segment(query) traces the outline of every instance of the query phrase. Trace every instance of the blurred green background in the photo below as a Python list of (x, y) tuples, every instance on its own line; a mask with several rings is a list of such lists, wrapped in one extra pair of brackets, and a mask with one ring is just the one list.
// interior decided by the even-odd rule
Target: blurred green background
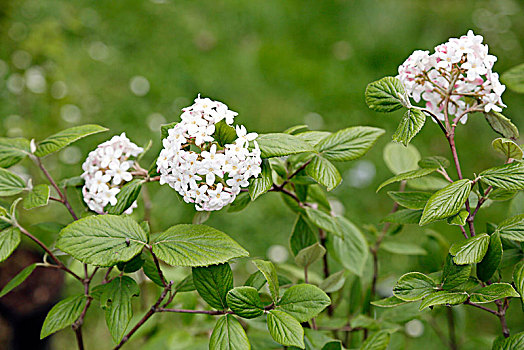
[[(81, 173), (81, 164), (89, 151), (111, 135), (124, 132), (137, 144), (144, 145), (153, 139), (153, 146), (143, 165), (148, 166), (160, 149), (159, 124), (178, 120), (181, 108), (191, 104), (198, 93), (222, 101), (240, 114), (235, 121), (258, 133), (281, 131), (296, 124), (308, 124), (312, 129), (332, 131), (355, 125), (370, 125), (387, 129), (387, 135), (361, 160), (339, 166), (345, 180), (330, 196), (338, 198), (336, 209), (359, 225), (377, 224), (393, 205), (384, 191), (375, 195), (377, 185), (392, 174), (383, 163), (381, 150), (390, 140), (401, 114), (378, 114), (369, 110), (363, 99), (367, 83), (387, 75), (396, 75), (397, 68), (414, 49), (431, 49), (448, 38), (463, 35), (470, 29), (484, 36), (492, 54), (499, 56), (494, 70), (501, 73), (524, 61), (524, 3), (515, 0), (471, 1), (354, 0), (299, 1), (295, 0), (224, 0), (218, 1), (152, 0), (103, 1), (85, 0), (3, 0), (0, 6), (0, 136), (42, 139), (59, 130), (79, 124), (96, 123), (110, 128), (111, 132), (86, 139), (47, 159), (46, 163), (56, 178), (75, 176)], [(213, 212), (209, 224), (230, 234), (250, 251), (252, 255), (286, 261), (287, 242), (295, 217), (276, 194), (267, 194), (240, 213)], [(490, 147), (495, 136), (481, 115), (474, 115), (458, 132), (458, 147), (466, 177), (502, 161)], [(150, 188), (153, 204), (152, 228), (157, 232), (176, 223), (191, 222), (195, 209), (180, 200), (174, 191), (154, 184)], [(386, 291), (401, 274), (409, 270), (434, 271), (434, 265), (414, 258), (382, 254), (381, 283)], [(499, 326), (494, 318), (487, 316), (477, 323), (474, 312), (466, 314), (458, 310), (462, 328), (475, 333), (472, 348), (492, 339)], [(448, 149), (436, 125), (430, 121), (413, 143), (423, 155), (449, 155)], [(502, 97), (508, 107), (504, 112), (519, 126), (524, 125), (524, 97), (508, 91)], [(31, 220), (67, 222), (66, 212), (55, 205), (31, 213)], [(443, 347), (427, 326), (422, 338), (406, 338), (390, 348), (415, 348), (431, 339), (435, 349)], [(507, 203), (496, 203), (479, 215), (479, 228), (487, 221), (498, 222), (508, 210)], [(111, 342), (102, 322), (87, 327), (96, 337), (87, 337), (87, 344)], [(399, 236), (399, 240), (424, 240), (423, 228), (408, 228)], [(453, 241), (460, 238), (460, 230), (437, 224), (432, 227)], [(33, 176), (39, 182), (39, 175), (27, 160), (13, 170)], [(64, 331), (55, 338), (56, 348), (65, 347), (73, 333)], [(510, 326), (523, 329), (522, 314), (510, 314)], [(176, 340), (194, 334), (177, 329), (181, 334)], [(163, 315), (167, 323), (177, 316)]]

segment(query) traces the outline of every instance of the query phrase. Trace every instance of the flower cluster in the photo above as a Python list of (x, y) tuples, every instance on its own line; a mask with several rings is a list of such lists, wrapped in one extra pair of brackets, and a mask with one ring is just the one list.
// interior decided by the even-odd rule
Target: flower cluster
[[(113, 206), (117, 203), (116, 195), (120, 192), (120, 188), (127, 182), (132, 180), (133, 176), (129, 170), (133, 165), (134, 161), (129, 158), (136, 157), (143, 152), (143, 148), (139, 147), (128, 139), (124, 132), (119, 136), (114, 136), (109, 140), (101, 144), (89, 154), (82, 166), (84, 172), (81, 176), (85, 180), (85, 184), (83, 188), (83, 197), (90, 210), (100, 213), (104, 213), (104, 208), (109, 204)], [(125, 212), (128, 214), (136, 207), (136, 203), (135, 203)]]
[[(248, 179), (259, 176), (261, 170), (260, 150), (255, 139), (258, 135), (254, 133), (247, 133), (245, 126), (236, 126), (236, 139), (233, 143), (220, 146), (214, 135), (217, 123), (224, 120), (222, 127), (230, 128), (237, 113), (230, 111), (226, 105), (220, 102), (204, 98), (199, 95), (195, 100), (193, 105), (182, 110), (181, 121), (168, 131), (168, 137), (163, 140), (163, 148), (157, 161), (158, 172), (160, 173), (160, 184), (168, 184), (180, 194), (186, 203), (194, 203), (197, 210), (210, 211), (219, 210), (232, 202), (240, 192), (241, 188), (249, 185)], [(248, 147), (251, 140), (255, 146), (251, 151)]]
[(488, 54), (488, 46), (482, 44), (483, 37), (475, 34), (470, 30), (466, 35), (459, 38), (452, 38), (447, 42), (437, 46), (434, 53), (430, 55), (428, 51), (417, 50), (398, 68), (398, 77), (403, 84), (409, 96), (417, 102), (422, 98), (425, 102), (426, 108), (436, 115), (439, 119), (444, 120), (444, 112), (446, 95), (451, 92), (448, 104), (449, 113), (458, 116), (465, 114), (461, 119), (462, 124), (466, 122), (468, 115), (464, 112), (469, 108), (465, 97), (470, 97), (476, 100), (478, 104), (478, 108), (488, 112), (492, 110), (499, 112), (506, 106), (502, 102), (501, 96), (506, 87), (499, 82), (499, 75), (493, 72), (492, 68), (497, 59), (495, 56)]

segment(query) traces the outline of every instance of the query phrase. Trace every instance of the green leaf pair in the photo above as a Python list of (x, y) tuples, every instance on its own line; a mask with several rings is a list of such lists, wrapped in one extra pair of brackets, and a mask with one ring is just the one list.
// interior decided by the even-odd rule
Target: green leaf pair
[(171, 265), (178, 266), (204, 266), (226, 262), (231, 259), (249, 255), (241, 246), (224, 233), (204, 225), (176, 225), (156, 236), (155, 241), (150, 244), (148, 235), (141, 226), (131, 218), (112, 215), (105, 215), (101, 216), (91, 216), (74, 222), (63, 229), (56, 244), (59, 248), (82, 262), (100, 266), (112, 266), (120, 262), (125, 262), (130, 260), (138, 254), (146, 246), (151, 246), (152, 251), (162, 260)]

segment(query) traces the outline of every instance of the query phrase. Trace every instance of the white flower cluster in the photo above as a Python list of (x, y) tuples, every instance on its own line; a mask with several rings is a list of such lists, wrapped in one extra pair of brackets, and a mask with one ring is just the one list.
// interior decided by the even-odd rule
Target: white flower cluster
[[(232, 202), (240, 192), (241, 188), (249, 185), (248, 179), (252, 177), (258, 177), (261, 171), (261, 165), (260, 150), (255, 139), (258, 135), (254, 133), (247, 133), (245, 126), (236, 126), (236, 140), (231, 144), (226, 144), (221, 148), (214, 138), (215, 125), (224, 119), (226, 124), (231, 126), (237, 113), (229, 110), (225, 104), (205, 98), (199, 95), (192, 106), (183, 109), (180, 122), (168, 131), (170, 135), (163, 140), (163, 148), (157, 161), (158, 172), (160, 173), (160, 184), (168, 184), (180, 194), (186, 203), (195, 203), (196, 210), (203, 211), (210, 211), (219, 210)], [(248, 147), (250, 141), (254, 141), (254, 149), (250, 151)]]
[[(459, 38), (452, 38), (447, 42), (437, 46), (434, 53), (430, 55), (428, 51), (416, 50), (398, 69), (399, 75), (397, 76), (403, 84), (408, 94), (418, 103), (422, 97), (426, 104), (426, 108), (435, 114), (439, 119), (444, 120), (445, 97), (453, 83), (452, 94), (449, 101), (449, 113), (458, 116), (466, 111), (468, 107), (464, 97), (472, 97), (478, 101), (486, 113), (492, 110), (500, 112), (504, 106), (501, 96), (506, 87), (499, 82), (499, 75), (493, 72), (492, 68), (497, 59), (496, 56), (488, 54), (488, 46), (482, 44), (483, 37), (475, 34), (470, 30), (467, 34)], [(464, 115), (460, 122), (465, 123), (468, 115)]]
[[(128, 139), (124, 132), (119, 136), (114, 136), (109, 140), (97, 146), (97, 148), (90, 153), (82, 166), (84, 172), (81, 176), (85, 180), (85, 184), (83, 188), (83, 197), (90, 210), (100, 213), (104, 213), (104, 209), (108, 203), (113, 206), (117, 204), (117, 200), (116, 195), (120, 192), (120, 188), (127, 182), (131, 181), (133, 177), (129, 170), (133, 165), (134, 161), (129, 158), (136, 157), (143, 152), (143, 148), (139, 147)], [(136, 206), (136, 202), (125, 212), (129, 215)]]

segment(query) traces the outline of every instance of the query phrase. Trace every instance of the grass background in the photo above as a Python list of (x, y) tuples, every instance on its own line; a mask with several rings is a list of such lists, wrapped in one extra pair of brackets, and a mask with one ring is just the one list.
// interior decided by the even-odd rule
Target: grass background
[[(364, 103), (364, 89), (368, 83), (386, 75), (395, 75), (397, 68), (414, 49), (431, 49), (448, 38), (463, 35), (470, 29), (484, 36), (492, 54), (499, 57), (494, 69), (501, 73), (524, 61), (524, 38), (523, 3), (512, 0), (491, 1), (331, 0), (327, 1), (229, 0), (214, 1), (134, 0), (119, 1), (3, 0), (0, 10), (0, 136), (21, 136), (39, 140), (59, 130), (79, 124), (96, 123), (110, 128), (112, 134), (124, 132), (137, 144), (142, 145), (153, 139), (153, 148), (145, 159), (150, 163), (160, 149), (159, 124), (178, 120), (181, 108), (189, 105), (198, 93), (224, 102), (239, 113), (236, 121), (259, 133), (278, 131), (297, 124), (308, 124), (313, 129), (333, 131), (355, 125), (370, 125), (386, 129), (387, 133), (362, 160), (339, 165), (345, 181), (329, 195), (338, 200), (340, 210), (360, 226), (375, 224), (390, 210), (392, 204), (384, 191), (374, 195), (374, 189), (391, 174), (384, 164), (381, 150), (389, 141), (401, 116), (400, 112), (384, 115), (370, 111)], [(283, 205), (277, 194), (268, 194), (239, 213), (212, 213), (209, 224), (230, 234), (255, 256), (267, 257), (268, 249), (277, 245), (286, 246), (295, 216)], [(481, 115), (472, 115), (465, 126), (458, 129), (458, 147), (466, 177), (501, 162), (489, 144), (496, 137)], [(146, 348), (198, 348), (198, 338), (206, 348), (205, 330), (213, 328), (208, 318), (177, 318), (186, 326), (173, 331), (174, 315), (162, 315), (150, 328), (153, 339)], [(152, 226), (157, 232), (176, 223), (191, 222), (194, 210), (180, 200), (175, 192), (154, 184), (150, 189), (154, 205)], [(56, 178), (79, 175), (86, 153), (111, 135), (107, 133), (88, 138), (45, 161)], [(458, 332), (465, 331), (466, 348), (488, 344), (500, 326), (492, 316), (477, 317), (476, 310), (466, 312), (461, 307), (457, 312)], [(409, 270), (434, 271), (438, 257), (420, 259), (383, 253), (382, 257), (381, 284), (386, 292), (401, 274)], [(429, 121), (414, 143), (423, 155), (450, 155), (437, 126)], [(425, 322), (424, 334), (418, 338), (396, 336), (390, 348), (443, 348), (433, 332)], [(94, 322), (102, 314), (90, 311), (88, 347), (103, 346), (110, 340), (102, 320)], [(524, 125), (523, 96), (507, 91), (502, 98), (508, 107), (504, 112), (518, 125)], [(31, 220), (66, 223), (66, 212), (55, 206), (30, 213)], [(479, 229), (488, 221), (499, 222), (508, 211), (507, 203), (496, 203), (479, 215)], [(424, 243), (424, 228), (407, 228), (397, 237), (400, 241)], [(36, 72), (45, 78), (45, 88), (28, 85), (17, 90), (17, 81)], [(135, 76), (145, 77), (150, 85), (146, 95), (138, 97), (129, 87)], [(452, 241), (460, 238), (460, 230), (436, 223), (431, 227)], [(510, 327), (523, 330), (522, 312), (514, 307), (510, 314)], [(73, 335), (63, 331), (54, 340), (56, 347), (66, 348)], [(33, 176), (38, 184), (40, 176), (24, 162), (14, 170)], [(186, 296), (182, 302), (197, 302), (194, 298)], [(241, 265), (236, 274), (243, 276), (245, 268)], [(29, 213), (21, 213), (22, 220), (28, 220)], [(44, 231), (41, 238), (52, 240)]]

